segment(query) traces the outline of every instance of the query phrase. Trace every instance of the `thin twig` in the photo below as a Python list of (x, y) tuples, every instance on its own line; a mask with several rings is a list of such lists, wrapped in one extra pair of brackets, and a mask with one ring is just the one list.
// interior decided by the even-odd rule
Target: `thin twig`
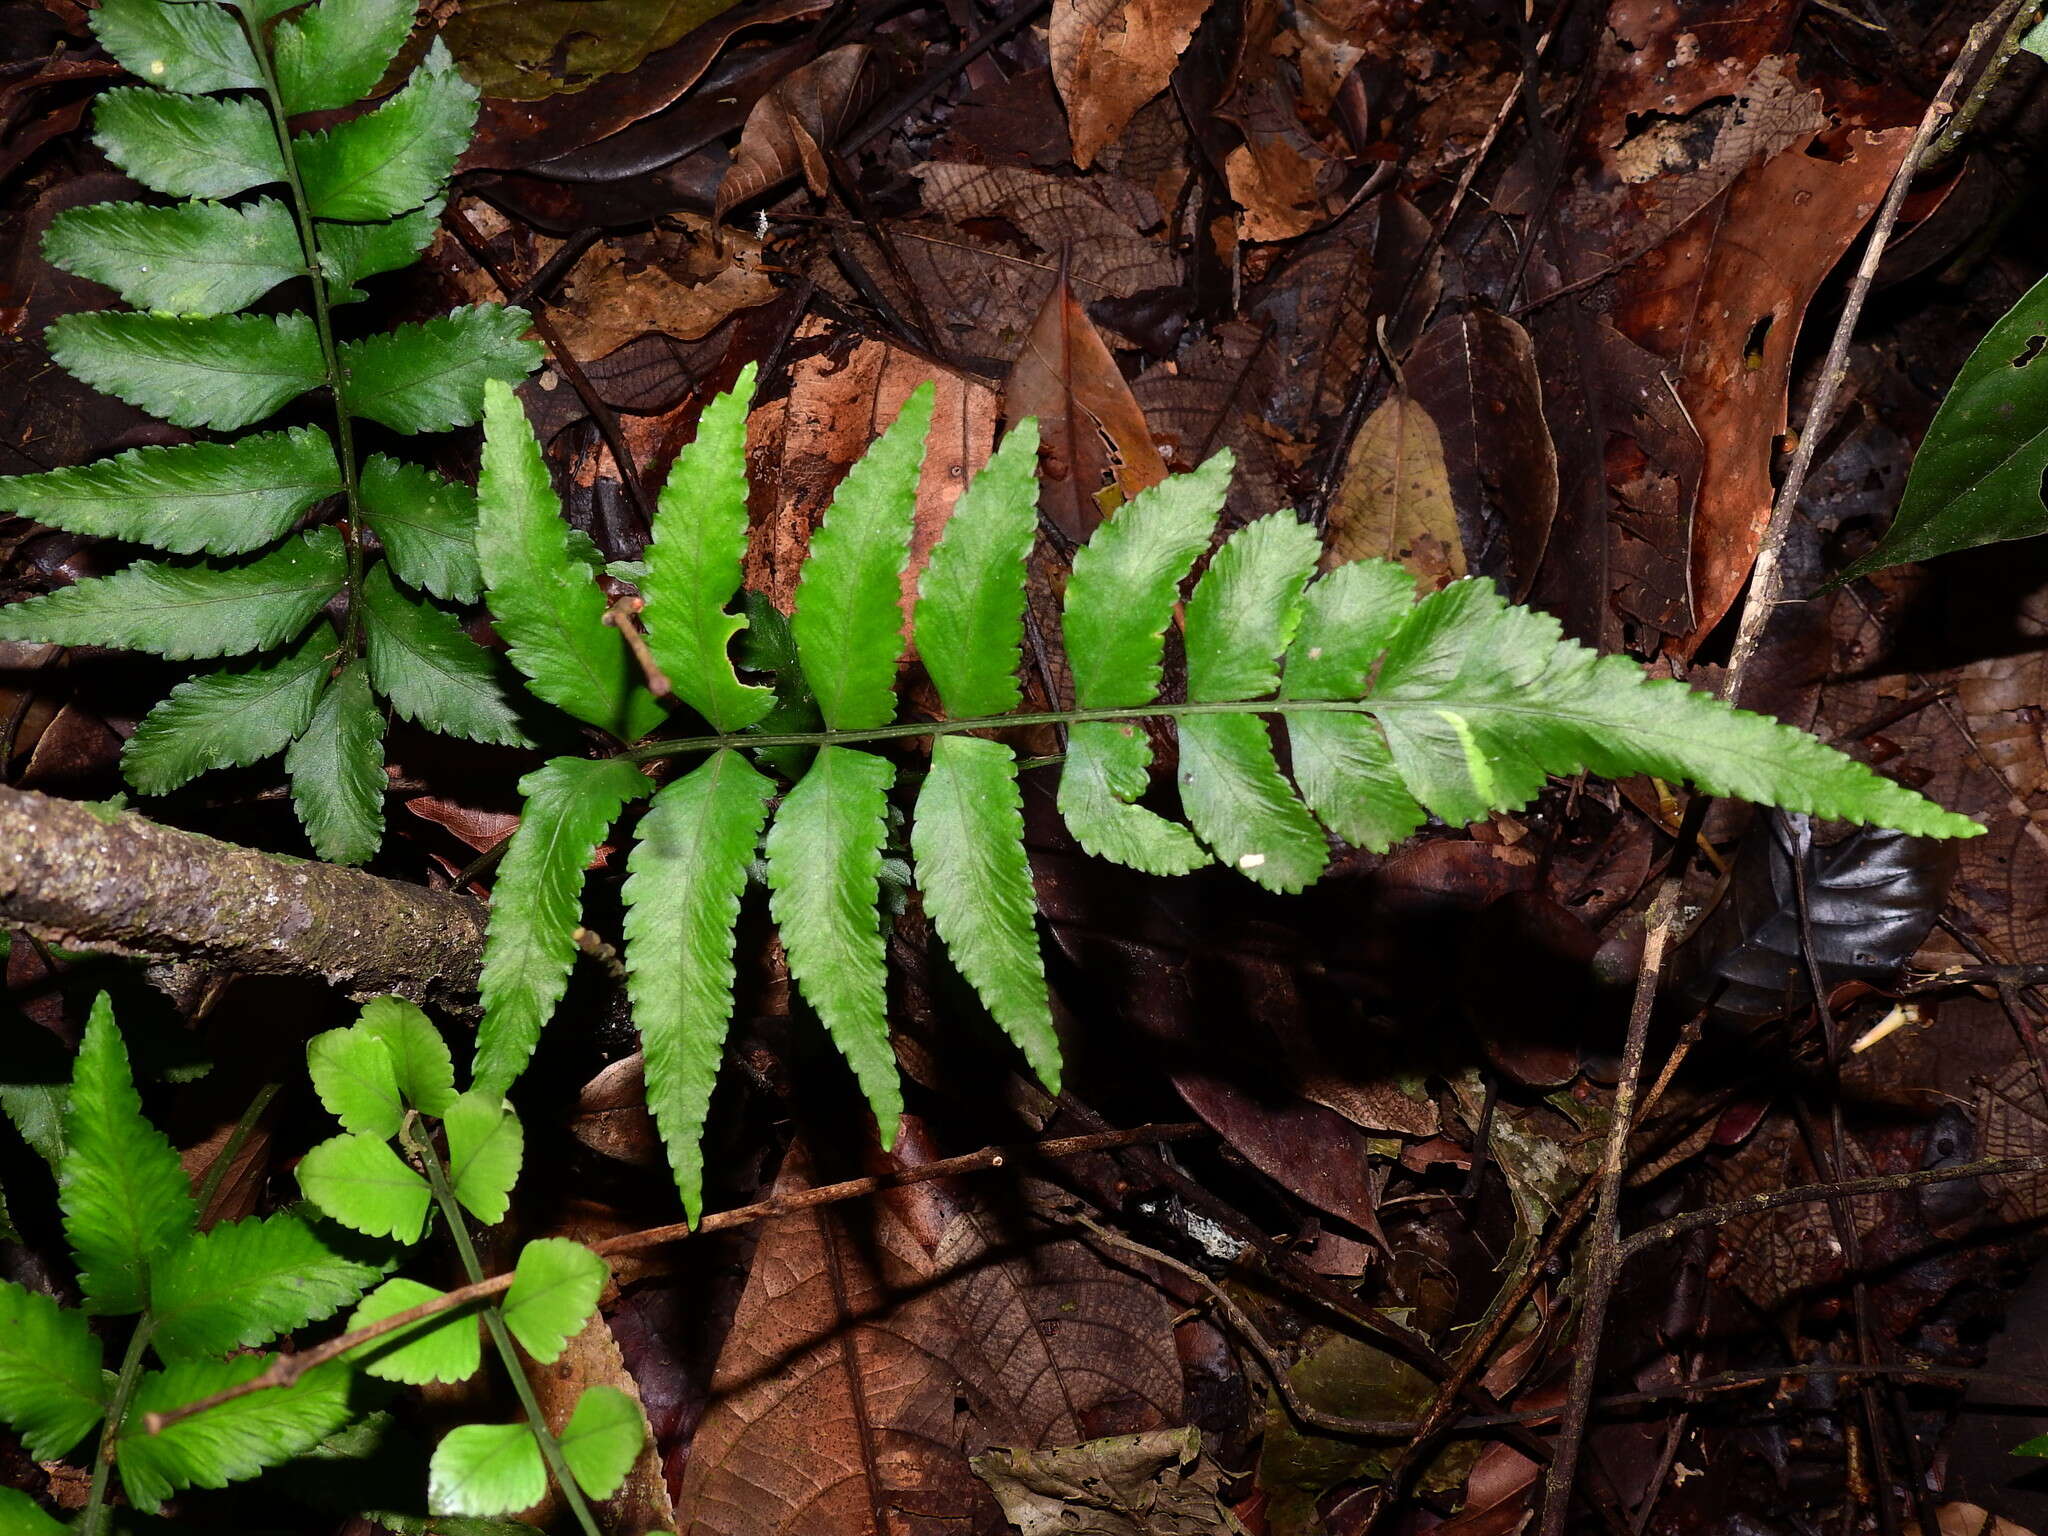
[[(1540, 1536), (1563, 1536), (1592, 1404), (1602, 1338), (1620, 1266), (1641, 1247), (1622, 1244), (1619, 1206), (1625, 1185), (1627, 1141), (1643, 1065), (1649, 1019), (1677, 921), (1682, 861), (1675, 862), (1652, 905), (1652, 920), (1643, 953), (1601, 1175), (1602, 1190), (1569, 1396), (1546, 1483)], [(1804, 488), (1821, 434), (1847, 376), (1847, 352), (1891, 233), (1897, 223), (1915, 169), (1952, 106), (1970, 66), (1989, 38), (1992, 23), (1979, 23), (1915, 130), (1872, 228), (1828, 350), (1795, 453), (1765, 531), (1719, 696), (1736, 704), (1779, 595), (1783, 546)]]
[[(1936, 141), (1926, 147), (1916, 167), (1921, 173), (1939, 168), (1961, 147), (1996, 88), (2019, 53), (2027, 31), (2040, 19), (2042, 0), (2007, 0), (2009, 16), (1997, 50), (1987, 63), (1967, 97)], [(1996, 26), (1999, 20), (1995, 17), (1980, 25)]]
[[(865, 1177), (790, 1193), (705, 1217), (694, 1230), (687, 1224), (673, 1224), (627, 1233), (590, 1245), (601, 1256), (626, 1253), (936, 1179), (1005, 1166), (1010, 1161), (1069, 1158), (1146, 1143), (1163, 1143), (1207, 1134), (1207, 1127), (1197, 1122), (1157, 1124), (1007, 1147), (996, 1146), (883, 1175)], [(188, 1417), (259, 1390), (292, 1385), (307, 1372), (425, 1318), (495, 1296), (510, 1286), (514, 1277), (510, 1272), (455, 1289), (307, 1350), (280, 1356), (263, 1372), (238, 1385), (168, 1411), (146, 1415), (143, 1426), (151, 1435)]]
[(1873, 224), (1822, 367), (1791, 464), (1779, 490), (1754, 569), (1731, 657), (1723, 698), (1739, 704), (1741, 684), (1776, 607), (1782, 584), (1782, 552), (1821, 439), (1848, 374), (1847, 352), (1918, 166), (1943, 121), (1953, 112), (1956, 95), (1996, 23), (1996, 18), (1977, 24), (1931, 102), (1906, 149), (1885, 200)]
[(643, 600), (631, 594), (623, 594), (607, 608), (603, 622), (618, 629), (643, 673), (646, 686), (658, 699), (673, 696), (673, 684), (652, 654), (636, 616), (644, 606)]

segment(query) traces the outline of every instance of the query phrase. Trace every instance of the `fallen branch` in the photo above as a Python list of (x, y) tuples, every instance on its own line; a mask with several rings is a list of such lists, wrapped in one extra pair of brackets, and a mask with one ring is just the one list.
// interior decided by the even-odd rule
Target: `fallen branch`
[(357, 997), (393, 993), (444, 1005), (472, 1005), (484, 938), (485, 908), (461, 893), (439, 892), (328, 864), (282, 859), (155, 823), (133, 813), (103, 815), (81, 803), (0, 787), (0, 928), (24, 930), (52, 944), (159, 960), (188, 961), (225, 972), (316, 977)]

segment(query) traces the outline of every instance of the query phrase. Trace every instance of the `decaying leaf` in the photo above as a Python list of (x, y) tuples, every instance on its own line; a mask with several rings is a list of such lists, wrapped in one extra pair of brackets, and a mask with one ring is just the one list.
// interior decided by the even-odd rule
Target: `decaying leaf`
[(777, 289), (762, 267), (760, 241), (729, 231), (721, 242), (714, 236), (710, 222), (697, 215), (677, 214), (668, 221), (670, 227), (625, 248), (605, 241), (593, 246), (571, 271), (554, 323), (564, 345), (578, 359), (602, 357), (642, 335), (655, 332), (687, 341), (701, 338), (738, 310), (771, 302)]
[[(1268, 1493), (1267, 1527), (1276, 1536), (1309, 1536), (1326, 1528), (1316, 1512), (1319, 1500), (1332, 1489), (1364, 1477), (1384, 1475), (1398, 1447), (1321, 1433), (1298, 1424), (1278, 1399), (1269, 1396), (1256, 1482)], [(1307, 1333), (1288, 1376), (1297, 1397), (1323, 1412), (1349, 1417), (1396, 1420), (1417, 1417), (1429, 1402), (1433, 1388), (1428, 1376), (1367, 1341), (1316, 1326)], [(1452, 1442), (1422, 1473), (1418, 1481), (1424, 1490), (1441, 1491), (1460, 1487), (1481, 1449), (1476, 1442)]]
[(736, 0), (467, 0), (440, 33), (468, 76), (487, 97), (530, 100), (561, 92), (582, 90), (603, 76), (633, 69), (653, 51), (664, 48), (731, 8)]
[(1367, 418), (1354, 439), (1330, 507), (1325, 570), (1368, 557), (1398, 561), (1428, 587), (1440, 587), (1466, 575), (1466, 561), (1441, 436), (1428, 411), (1398, 389)]
[(1201, 1431), (1191, 1427), (1112, 1437), (1043, 1451), (997, 1450), (973, 1459), (974, 1472), (988, 1483), (1021, 1536), (1242, 1536), (1244, 1528), (1220, 1499), (1221, 1470), (1203, 1454)]
[(1088, 537), (1108, 509), (1096, 499), (1112, 482), (1124, 500), (1166, 478), (1166, 470), (1144, 415), (1103, 340), (1065, 281), (1060, 281), (1048, 297), (1004, 386), (1005, 420), (1011, 425), (1028, 416), (1039, 420), (1044, 476), (1042, 507), (1064, 535), (1077, 543)]
[(1131, 382), (1132, 393), (1144, 411), (1153, 436), (1174, 469), (1190, 471), (1223, 446), (1234, 451), (1237, 466), (1226, 507), (1226, 520), (1237, 525), (1290, 502), (1281, 478), (1288, 459), (1300, 462), (1308, 445), (1292, 442), (1263, 416), (1267, 403), (1284, 388), (1272, 332), (1233, 320)]
[[(549, 1426), (560, 1434), (588, 1387), (606, 1386), (623, 1393), (637, 1405), (641, 1403), (639, 1388), (625, 1363), (621, 1348), (601, 1313), (569, 1340), (561, 1356), (549, 1367), (528, 1372), (535, 1395)], [(673, 1532), (676, 1528), (676, 1514), (655, 1442), (650, 1434), (616, 1494), (603, 1504), (606, 1529), (621, 1536), (641, 1536), (653, 1532)]]
[[(922, 1185), (921, 1203), (876, 1202), (869, 1216), (817, 1209), (766, 1223), (712, 1385), (712, 1401), (693, 1444), (677, 1504), (691, 1515), (693, 1536), (776, 1536), (872, 1529), (877, 1497), (926, 1529), (945, 1521), (984, 1531), (993, 1525), (990, 1495), (969, 1470), (965, 1448), (985, 1415), (1011, 1433), (1086, 1433), (1105, 1414), (1156, 1426), (1166, 1403), (1119, 1404), (1134, 1388), (1173, 1398), (1179, 1386), (1169, 1307), (1157, 1289), (1092, 1257), (1080, 1244), (1006, 1223)], [(805, 1187), (811, 1180), (800, 1143), (787, 1158), (777, 1190)], [(903, 1150), (910, 1151), (918, 1129), (906, 1121)]]
[(1188, 46), (1211, 0), (1054, 0), (1049, 23), (1048, 47), (1053, 77), (1068, 113), (1075, 165), (1086, 170), (1104, 146), (1117, 138), (1140, 109), (1166, 87), (1181, 52)]
[(1277, 53), (1281, 16), (1277, 0), (1256, 0), (1248, 9), (1233, 92), (1216, 113), (1237, 126), (1244, 142), (1229, 152), (1223, 168), (1232, 199), (1239, 205), (1241, 235), (1249, 241), (1274, 241), (1298, 237), (1325, 222), (1337, 209), (1330, 201), (1344, 167), (1304, 130), (1294, 104), (1299, 90)]
[(813, 196), (824, 197), (831, 179), (826, 156), (839, 133), (873, 102), (878, 85), (867, 44), (847, 44), (788, 74), (755, 103), (749, 114), (731, 165), (720, 182), (714, 201), (714, 221), (722, 223), (729, 209), (801, 174)]
[(1727, 613), (1747, 582), (1773, 503), (1773, 447), (1786, 426), (1789, 375), (1804, 314), (1819, 286), (1875, 211), (1906, 147), (1907, 129), (1876, 134), (1853, 129), (1843, 158), (1809, 154), (1804, 137), (1738, 179), (1717, 212), (1689, 223), (1662, 248), (1660, 261), (1633, 269), (1622, 280), (1628, 297), (1614, 318), (1631, 337), (1678, 366), (1677, 389), (1703, 440), (1705, 455), (1691, 551), (1694, 627), (1678, 646), (1688, 656)]
[(1078, 179), (1011, 167), (932, 162), (914, 167), (926, 211), (956, 222), (999, 218), (1017, 227), (1055, 270), (1064, 254), (1070, 278), (1084, 302), (1108, 296), (1127, 297), (1147, 289), (1171, 287), (1180, 281), (1180, 268), (1167, 244), (1148, 234), (1163, 223), (1164, 212), (1150, 191), (1107, 174)]
[(1523, 600), (1540, 564), (1558, 504), (1557, 455), (1546, 423), (1533, 343), (1517, 322), (1488, 309), (1473, 309), (1430, 327), (1403, 365), (1408, 397), (1425, 411), (1440, 433), (1459, 531), (1471, 569), (1497, 579), (1513, 601)]

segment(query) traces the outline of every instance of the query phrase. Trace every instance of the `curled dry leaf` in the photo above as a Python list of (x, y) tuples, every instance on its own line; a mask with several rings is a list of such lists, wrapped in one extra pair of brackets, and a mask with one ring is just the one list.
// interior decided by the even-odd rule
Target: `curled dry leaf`
[(1106, 510), (1097, 499), (1112, 481), (1125, 500), (1166, 478), (1166, 469), (1143, 413), (1101, 337), (1062, 276), (1047, 299), (1004, 386), (1005, 421), (1012, 425), (1027, 416), (1039, 419), (1044, 476), (1041, 506), (1063, 534), (1078, 544), (1092, 532)]
[(1298, 237), (1326, 221), (1336, 211), (1330, 201), (1344, 168), (1303, 129), (1295, 106), (1301, 90), (1291, 67), (1278, 56), (1280, 13), (1276, 0), (1255, 0), (1246, 19), (1233, 92), (1216, 113), (1240, 129), (1244, 142), (1228, 153), (1223, 168), (1231, 196), (1243, 210), (1239, 226), (1245, 240), (1274, 241)]
[(1167, 86), (1180, 53), (1188, 46), (1211, 0), (1053, 0), (1047, 42), (1053, 78), (1068, 112), (1074, 164), (1087, 170), (1103, 147), (1118, 138), (1140, 109)]
[(762, 266), (760, 241), (732, 231), (717, 240), (709, 219), (679, 213), (652, 239), (627, 249), (607, 242), (594, 245), (571, 272), (554, 322), (563, 344), (576, 358), (601, 358), (641, 336), (654, 332), (687, 341), (702, 338), (736, 311), (771, 302), (777, 290)]
[(836, 138), (876, 99), (879, 73), (870, 67), (871, 51), (866, 44), (847, 44), (790, 73), (758, 100), (750, 111), (731, 165), (720, 182), (714, 201), (714, 222), (722, 223), (730, 209), (801, 173), (813, 195), (824, 197), (831, 179), (826, 156)]
[(1558, 504), (1557, 456), (1545, 419), (1533, 343), (1517, 322), (1490, 310), (1475, 309), (1432, 326), (1403, 365), (1407, 395), (1425, 410), (1440, 434), (1458, 526), (1472, 570), (1499, 580), (1513, 601), (1523, 600), (1540, 564)]
[(1355, 436), (1328, 511), (1328, 545), (1323, 562), (1325, 570), (1365, 558), (1385, 558), (1397, 561), (1428, 588), (1440, 587), (1465, 575), (1467, 567), (1442, 439), (1429, 412), (1398, 388), (1367, 419)]

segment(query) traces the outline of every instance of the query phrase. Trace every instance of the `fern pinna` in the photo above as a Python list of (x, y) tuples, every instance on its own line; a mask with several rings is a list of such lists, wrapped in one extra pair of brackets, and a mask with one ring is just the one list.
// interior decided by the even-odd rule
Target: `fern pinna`
[[(798, 989), (844, 1053), (889, 1141), (902, 1102), (886, 1024), (884, 948), (878, 904), (896, 765), (873, 749), (894, 739), (932, 738), (907, 837), (921, 900), (959, 968), (1047, 1085), (1057, 1087), (1059, 1060), (1036, 933), (1014, 752), (992, 733), (1034, 723), (1068, 727), (1057, 808), (1086, 851), (1163, 876), (1220, 860), (1271, 891), (1300, 891), (1326, 867), (1331, 836), (1382, 851), (1435, 816), (1456, 824), (1527, 804), (1550, 774), (1649, 772), (1725, 795), (1942, 838), (1983, 830), (1800, 732), (1564, 640), (1556, 622), (1469, 580), (1420, 598), (1399, 566), (1361, 561), (1317, 577), (1320, 539), (1287, 511), (1243, 526), (1217, 549), (1185, 604), (1186, 697), (1162, 701), (1164, 642), (1185, 582), (1210, 547), (1233, 465), (1227, 453), (1144, 492), (1114, 514), (1075, 555), (1062, 618), (1074, 707), (1018, 713), (1026, 560), (1035, 531), (1035, 425), (1012, 430), (957, 503), (919, 581), (912, 629), (947, 719), (898, 721), (895, 684), (906, 641), (900, 606), (932, 390), (923, 386), (842, 483), (811, 543), (790, 618), (795, 662), (821, 720), (786, 730), (796, 689), (786, 672), (776, 690), (741, 681), (730, 658), (747, 533), (744, 435), (751, 371), (713, 404), (667, 478), (640, 582), (647, 651), (709, 733), (630, 745), (661, 718), (558, 507), (533, 435), (509, 387), (489, 386), (478, 540), (491, 609), (534, 693), (619, 739), (610, 758), (556, 758), (521, 781), (527, 802), (493, 894), (475, 1075), (500, 1091), (519, 1075), (567, 985), (585, 866), (629, 803), (652, 796), (627, 859), (625, 962), (648, 1090), (691, 1219), (701, 1210), (699, 1142), (732, 1008), (734, 928), (764, 829), (768, 896)], [(1144, 806), (1152, 751), (1140, 721), (1162, 718), (1178, 729), (1180, 824)], [(1281, 770), (1267, 720), (1284, 720), (1293, 781)], [(685, 755), (699, 760), (658, 787), (651, 774)]]
[[(129, 451), (90, 465), (0, 480), (0, 507), (67, 530), (152, 546), (184, 559), (145, 562), (0, 611), (0, 638), (142, 649), (176, 660), (256, 656), (182, 683), (145, 718), (124, 751), (124, 773), (139, 792), (163, 793), (204, 772), (284, 753), (297, 811), (317, 852), (333, 861), (360, 862), (375, 853), (383, 826), (383, 701), (425, 728), (498, 744), (525, 741), (488, 656), (433, 599), (473, 602), (480, 587), (473, 542), (474, 495), (422, 468), (378, 453), (359, 459), (355, 433), (363, 422), (406, 435), (466, 426), (477, 420), (485, 380), (522, 380), (540, 361), (522, 310), (482, 305), (353, 340), (337, 337), (336, 309), (364, 296), (358, 282), (409, 265), (434, 234), (448, 176), (472, 129), (478, 96), (437, 41), (408, 81), (376, 107), (324, 131), (291, 132), (292, 117), (347, 107), (376, 87), (410, 33), (414, 0), (326, 0), (300, 11), (281, 0), (105, 0), (91, 16), (100, 43), (143, 83), (108, 90), (95, 105), (95, 142), (124, 172), (173, 203), (118, 202), (68, 210), (52, 222), (43, 250), (53, 264), (112, 288), (134, 311), (65, 315), (47, 333), (53, 359), (81, 380), (184, 428), (229, 433), (258, 423), (314, 389), (330, 396), (329, 423)], [(293, 279), (307, 284), (305, 312), (237, 313)]]

